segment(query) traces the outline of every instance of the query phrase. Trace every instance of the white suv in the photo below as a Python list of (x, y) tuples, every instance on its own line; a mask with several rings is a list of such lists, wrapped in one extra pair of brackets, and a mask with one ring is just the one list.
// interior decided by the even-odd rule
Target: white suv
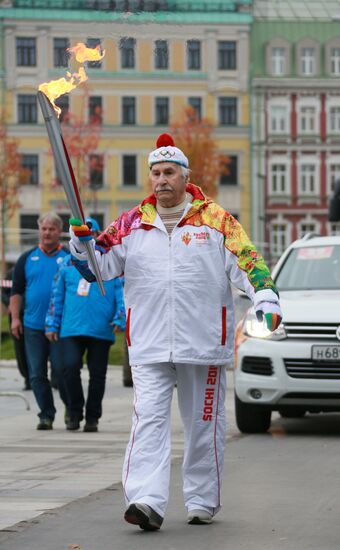
[(259, 323), (251, 307), (236, 332), (235, 383), (235, 403), (236, 419), (239, 430), (246, 433), (258, 433), (267, 431), (270, 426), (271, 411), (276, 410), (284, 417), (295, 417), (302, 416), (307, 412), (340, 411), (340, 237), (321, 237), (312, 235), (296, 241), (287, 249), (274, 268), (272, 276), (280, 293), (280, 301), (283, 314), (283, 322), (273, 334), (269, 332), (264, 323)]

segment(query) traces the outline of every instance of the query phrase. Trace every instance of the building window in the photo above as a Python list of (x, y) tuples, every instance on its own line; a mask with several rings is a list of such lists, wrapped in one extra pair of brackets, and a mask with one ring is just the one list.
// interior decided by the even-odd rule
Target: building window
[(102, 97), (100, 96), (91, 96), (89, 97), (88, 112), (89, 120), (90, 124), (102, 124)]
[(90, 179), (89, 186), (91, 190), (95, 190), (99, 189), (103, 187), (104, 181), (104, 156), (100, 154), (93, 154), (89, 156), (89, 177)]
[(16, 42), (17, 66), (27, 67), (31, 67), (36, 66), (36, 38), (18, 37), (17, 36)]
[(334, 106), (330, 108), (329, 115), (329, 128), (330, 132), (335, 133), (340, 133), (340, 106)]
[[(88, 38), (86, 44), (87, 47), (93, 49), (99, 46), (99, 50), (102, 54), (101, 44), (101, 40), (98, 38)], [(102, 67), (102, 61), (91, 61), (87, 62), (87, 68), (93, 68), (97, 69)]]
[(271, 165), (270, 176), (270, 195), (286, 195), (288, 192), (287, 169), (287, 164), (276, 163)]
[(62, 122), (67, 123), (69, 120), (69, 96), (68, 94), (64, 94), (55, 100), (55, 104), (61, 109), (61, 113), (59, 117), (59, 121)]
[(123, 97), (122, 100), (122, 124), (128, 125), (132, 125), (136, 124), (136, 102), (134, 97)]
[(333, 193), (335, 188), (335, 183), (340, 180), (340, 164), (330, 164), (329, 167), (329, 189), (330, 193)]
[(123, 186), (137, 186), (137, 155), (123, 155)]
[(22, 247), (26, 248), (29, 246), (35, 245), (38, 243), (39, 237), (38, 222), (39, 214), (20, 214), (20, 242)]
[(270, 129), (271, 133), (279, 134), (284, 133), (288, 133), (288, 110), (286, 106), (270, 106)]
[(121, 59), (121, 68), (127, 69), (131, 69), (135, 68), (135, 49), (136, 41), (134, 38), (126, 37), (121, 39), (119, 44)]
[(301, 222), (299, 225), (299, 234), (298, 238), (301, 238), (305, 236), (306, 234), (311, 233), (316, 233), (316, 223), (314, 222), (308, 221), (310, 222)]
[(340, 76), (340, 48), (332, 48), (331, 51), (331, 74), (335, 76)]
[(286, 74), (286, 53), (285, 48), (279, 47), (274, 47), (271, 51), (271, 69), (272, 75), (279, 76)]
[(188, 99), (188, 103), (195, 111), (198, 119), (201, 120), (202, 116), (202, 99), (199, 97), (189, 97)]
[(159, 97), (155, 98), (155, 121), (156, 125), (167, 125), (169, 120), (169, 99), (164, 97)]
[(24, 169), (27, 170), (27, 180), (24, 182), (29, 185), (38, 185), (39, 181), (39, 159), (38, 155), (34, 154), (23, 154), (22, 157), (21, 164)]
[(154, 60), (155, 58), (155, 68), (158, 69), (168, 69), (169, 61), (168, 44), (166, 40), (156, 40), (155, 43)]
[(236, 41), (218, 41), (218, 70), (236, 70)]
[(201, 42), (197, 40), (191, 40), (187, 41), (187, 64), (188, 70), (200, 70), (201, 68)]
[(238, 185), (238, 157), (234, 155), (228, 157), (228, 161), (224, 164), (224, 168), (223, 172), (220, 177), (220, 185), (223, 186), (233, 185)]
[(274, 223), (271, 225), (270, 240), (270, 245), (271, 255), (275, 257), (280, 257), (288, 245), (287, 238), (287, 223)]
[(68, 67), (69, 57), (68, 49), (70, 46), (69, 40), (66, 38), (54, 38), (53, 43), (54, 63), (54, 67)]
[(316, 164), (301, 164), (299, 168), (299, 193), (301, 197), (306, 196), (315, 195), (317, 191), (316, 170)]
[(301, 51), (301, 74), (305, 76), (311, 76), (315, 75), (316, 67), (316, 55), (315, 48), (308, 47), (306, 48), (302, 48)]
[(237, 98), (233, 97), (219, 97), (219, 125), (232, 126), (237, 126)]
[(314, 134), (318, 132), (317, 123), (317, 111), (315, 107), (311, 106), (301, 106), (299, 114), (299, 127), (300, 133), (309, 134), (311, 133)]
[(333, 223), (329, 224), (329, 235), (334, 236), (340, 236), (340, 223)]
[(37, 98), (35, 94), (18, 94), (18, 123), (37, 123)]

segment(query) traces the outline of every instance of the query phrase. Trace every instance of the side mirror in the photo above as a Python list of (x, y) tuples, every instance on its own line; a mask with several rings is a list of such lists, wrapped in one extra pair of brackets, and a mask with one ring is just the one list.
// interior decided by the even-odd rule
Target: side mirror
[(340, 179), (335, 182), (334, 194), (330, 201), (329, 206), (329, 215), (328, 217), (330, 222), (339, 222), (340, 220)]

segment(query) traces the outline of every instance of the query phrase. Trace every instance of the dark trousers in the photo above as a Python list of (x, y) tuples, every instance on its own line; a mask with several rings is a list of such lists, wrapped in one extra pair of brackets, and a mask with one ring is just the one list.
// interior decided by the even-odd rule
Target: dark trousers
[[(28, 367), (26, 359), (24, 340), (24, 335), (22, 334), (19, 339), (12, 335), (12, 337), (14, 348), (17, 364), (18, 369), (20, 373), (25, 380), (26, 385), (30, 384), (29, 383), (29, 376)], [(10, 314), (8, 317), (9, 321), (9, 326), (11, 326), (11, 322), (12, 318)]]
[(85, 414), (86, 420), (98, 420), (102, 414), (102, 402), (105, 390), (106, 376), (108, 361), (109, 349), (112, 343), (111, 341), (90, 337), (80, 336), (60, 338), (63, 356), (63, 380), (64, 378), (68, 405), (68, 411), (71, 418), (83, 419), (83, 411), (85, 402), (81, 378), (81, 371), (83, 364), (83, 355), (87, 350), (87, 364), (89, 372), (89, 380), (88, 393), (86, 401)]
[(61, 349), (59, 342), (54, 343), (50, 343), (46, 337), (44, 331), (31, 329), (24, 326), (24, 337), (26, 357), (28, 366), (30, 383), (36, 400), (40, 410), (39, 417), (43, 419), (49, 419), (54, 420), (56, 410), (54, 404), (53, 395), (50, 383), (48, 379), (48, 360), (50, 357), (51, 367), (58, 379), (59, 392), (62, 400), (66, 404), (67, 397), (61, 373), (61, 357), (60, 353)]

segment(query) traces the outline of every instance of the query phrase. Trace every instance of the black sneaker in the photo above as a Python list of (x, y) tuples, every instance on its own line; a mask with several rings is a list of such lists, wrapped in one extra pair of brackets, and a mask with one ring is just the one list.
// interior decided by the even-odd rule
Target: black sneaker
[(98, 421), (96, 420), (86, 420), (86, 422), (83, 429), (84, 432), (97, 432), (98, 430)]
[(71, 431), (75, 431), (79, 429), (80, 427), (80, 420), (79, 418), (75, 418), (69, 417), (66, 423), (66, 429)]
[(52, 419), (51, 419), (45, 418), (47, 419), (40, 419), (40, 420), (37, 426), (37, 430), (52, 430), (53, 428), (53, 423)]
[(127, 509), (124, 516), (125, 521), (131, 524), (138, 525), (142, 529), (148, 531), (152, 531), (160, 529), (164, 519), (149, 506), (145, 504), (141, 503), (132, 503)]

